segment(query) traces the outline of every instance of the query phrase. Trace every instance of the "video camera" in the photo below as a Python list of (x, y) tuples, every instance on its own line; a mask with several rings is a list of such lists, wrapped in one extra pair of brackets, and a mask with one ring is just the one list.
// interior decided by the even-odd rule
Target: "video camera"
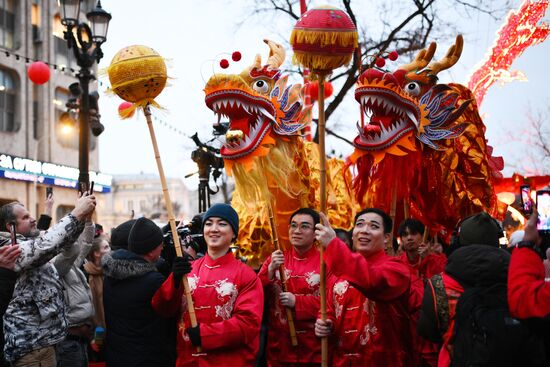
[[(202, 232), (202, 215), (197, 213), (188, 224), (179, 227), (179, 222), (176, 222), (178, 236), (180, 240), (180, 244), (186, 248), (192, 248), (197, 253), (205, 253), (206, 249), (206, 244)], [(175, 250), (173, 236), (168, 223), (167, 225), (163, 227), (163, 241), (166, 248), (171, 248)]]

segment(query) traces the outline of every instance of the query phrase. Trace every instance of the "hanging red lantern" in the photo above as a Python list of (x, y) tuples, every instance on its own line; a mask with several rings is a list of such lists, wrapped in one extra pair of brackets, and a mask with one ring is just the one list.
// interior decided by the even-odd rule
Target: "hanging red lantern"
[[(318, 98), (319, 85), (317, 80), (316, 80), (306, 84), (307, 94), (308, 92), (312, 101), (316, 101)], [(325, 99), (329, 98), (333, 93), (334, 89), (332, 83), (327, 81), (324, 84)]]
[(130, 118), (134, 115), (135, 111), (134, 104), (130, 102), (126, 101), (124, 101), (119, 105), (118, 110), (119, 116), (124, 119), (129, 118)]
[(31, 81), (36, 84), (43, 84), (49, 81), (50, 77), (50, 69), (48, 65), (41, 61), (36, 61), (29, 65), (28, 70), (28, 76)]

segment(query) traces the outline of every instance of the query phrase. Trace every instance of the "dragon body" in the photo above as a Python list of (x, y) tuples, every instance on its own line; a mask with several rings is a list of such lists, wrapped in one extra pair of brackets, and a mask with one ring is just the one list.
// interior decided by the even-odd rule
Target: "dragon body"
[[(205, 85), (205, 101), (207, 106), (217, 114), (228, 118), (230, 126), (222, 143), (221, 152), (227, 172), (235, 178), (235, 189), (231, 204), (239, 212), (240, 225), (238, 242), (241, 252), (252, 266), (258, 266), (274, 249), (268, 206), (272, 205), (279, 242), (283, 248), (288, 248), (288, 226), (290, 214), (301, 207), (319, 208), (319, 153), (316, 145), (301, 138), (300, 131), (311, 119), (311, 106), (304, 106), (302, 86), (298, 84), (291, 85), (279, 69), (285, 58), (285, 52), (282, 46), (266, 40), (271, 52), (266, 63), (262, 66), (260, 54), (256, 56), (254, 63), (239, 74), (214, 74)], [(343, 161), (333, 159), (328, 161), (328, 215), (340, 228), (349, 228), (352, 213), (354, 209), (350, 185), (351, 176)]]
[(463, 44), (462, 36), (458, 36), (456, 42), (441, 61), (430, 63), (436, 48), (435, 43), (420, 51), (412, 63), (402, 66), (393, 72), (372, 68), (365, 70), (358, 79), (355, 91), (355, 96), (368, 120), (361, 127), (358, 123), (359, 134), (354, 140), (355, 151), (348, 159), (348, 164), (355, 164), (357, 169), (354, 185), (356, 196), (361, 205), (380, 207), (389, 211), (397, 211), (397, 218), (408, 211), (412, 217), (420, 218), (433, 232), (454, 228), (460, 218), (484, 210), (495, 216), (499, 216), (499, 206), (493, 187), (494, 180), (500, 176), (503, 165), (502, 157), (491, 157), (492, 148), (487, 144), (485, 137), (485, 127), (479, 115), (476, 102), (470, 89), (458, 84), (438, 84), (437, 73), (454, 65), (459, 59)]

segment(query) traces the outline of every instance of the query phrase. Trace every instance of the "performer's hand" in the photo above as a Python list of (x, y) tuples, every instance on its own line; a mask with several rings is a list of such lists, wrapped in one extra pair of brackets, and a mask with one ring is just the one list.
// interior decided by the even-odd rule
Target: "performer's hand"
[(280, 295), (280, 301), (283, 306), (287, 307), (292, 308), (295, 306), (296, 302), (296, 298), (294, 294), (290, 292), (281, 292)]
[(315, 233), (316, 238), (322, 246), (327, 247), (330, 242), (337, 236), (335, 232), (330, 225), (328, 219), (324, 213), (320, 212), (321, 223), (315, 225), (316, 228)]
[(332, 320), (328, 319), (324, 321), (320, 319), (317, 319), (315, 325), (315, 335), (320, 338), (327, 337), (332, 333), (332, 329), (333, 325)]
[(191, 272), (192, 266), (190, 262), (190, 258), (186, 255), (182, 257), (176, 257), (173, 262), (172, 270), (173, 274), (174, 288), (178, 289), (182, 279), (185, 275)]
[(284, 255), (282, 251), (281, 250), (277, 250), (272, 253), (271, 257), (271, 261), (268, 267), (268, 271), (269, 279), (274, 279), (275, 273), (280, 267), (280, 266), (284, 264)]
[(541, 239), (538, 232), (537, 227), (538, 217), (538, 213), (536, 207), (534, 207), (531, 215), (527, 221), (527, 222), (524, 229), (524, 236), (523, 240), (526, 241), (533, 241), (535, 244), (540, 245)]

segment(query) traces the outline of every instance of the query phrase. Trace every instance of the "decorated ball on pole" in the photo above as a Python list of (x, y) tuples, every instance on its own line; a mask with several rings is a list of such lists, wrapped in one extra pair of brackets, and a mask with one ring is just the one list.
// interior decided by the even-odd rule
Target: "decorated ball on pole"
[(140, 45), (133, 45), (121, 49), (113, 58), (107, 71), (112, 91), (124, 100), (133, 104), (131, 107), (126, 107), (120, 115), (124, 118), (131, 117), (136, 108), (151, 105), (156, 107), (160, 107), (154, 100), (163, 90), (166, 84), (167, 76), (167, 71), (165, 61), (156, 51), (149, 47)]
[(49, 66), (45, 63), (41, 61), (36, 61), (29, 65), (27, 73), (29, 78), (33, 83), (38, 84), (44, 84), (49, 81), (51, 72)]
[(354, 51), (358, 46), (358, 36), (356, 27), (348, 14), (337, 8), (329, 6), (323, 6), (310, 9), (304, 13), (295, 25), (290, 38), (290, 42), (294, 52), (293, 61), (313, 71), (317, 74), (325, 74), (350, 62), (353, 56)]

